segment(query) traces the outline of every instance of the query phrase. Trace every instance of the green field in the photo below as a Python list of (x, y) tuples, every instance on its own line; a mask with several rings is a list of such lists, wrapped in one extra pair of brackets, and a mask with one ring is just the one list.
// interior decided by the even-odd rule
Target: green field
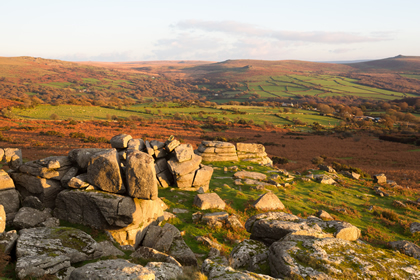
[(106, 120), (113, 116), (124, 118), (128, 118), (131, 116), (136, 116), (147, 119), (154, 118), (165, 118), (172, 119), (176, 114), (200, 121), (205, 121), (209, 117), (225, 123), (238, 121), (240, 119), (246, 120), (247, 122), (252, 120), (257, 125), (269, 124), (280, 126), (293, 123), (293, 119), (297, 119), (310, 126), (314, 121), (326, 126), (339, 124), (340, 120), (326, 116), (321, 116), (318, 112), (300, 109), (288, 108), (289, 113), (284, 113), (284, 108), (263, 107), (251, 106), (243, 106), (223, 105), (216, 108), (192, 106), (179, 108), (176, 103), (157, 103), (156, 109), (148, 104), (142, 104), (116, 109), (93, 106), (65, 105), (54, 106), (50, 105), (40, 105), (31, 109), (13, 109), (13, 113), (19, 118), (26, 119), (35, 119), (48, 120), (52, 114), (56, 114), (61, 120), (71, 119), (78, 120)]
[[(310, 76), (298, 75), (286, 75), (284, 76), (269, 76), (253, 77), (253, 81), (245, 82), (248, 86), (250, 93), (255, 93), (260, 95), (259, 101), (274, 97), (283, 98), (290, 98), (297, 99), (298, 95), (305, 96), (311, 96), (324, 97), (337, 95), (342, 96), (350, 95), (368, 99), (385, 100), (391, 100), (406, 97), (415, 97), (415, 95), (375, 88), (358, 84), (356, 80), (339, 76), (327, 75), (314, 75)], [(222, 93), (224, 98), (219, 98), (211, 100), (219, 103), (226, 102), (230, 100), (235, 100), (239, 101), (246, 100), (248, 96), (242, 96), (240, 100), (234, 97), (237, 92), (226, 91)], [(209, 85), (202, 85), (211, 90), (216, 91), (224, 90), (220, 88), (213, 88)]]

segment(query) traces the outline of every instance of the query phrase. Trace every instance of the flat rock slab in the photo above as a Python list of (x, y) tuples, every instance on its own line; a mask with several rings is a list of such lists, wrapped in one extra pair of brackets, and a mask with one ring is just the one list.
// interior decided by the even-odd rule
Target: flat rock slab
[(204, 194), (197, 194), (194, 199), (193, 205), (198, 207), (198, 208), (202, 210), (209, 209), (219, 209), (223, 210), (225, 208), (226, 204), (216, 193), (206, 193)]
[(60, 219), (101, 229), (105, 229), (112, 226), (121, 227), (127, 226), (133, 222), (133, 214), (137, 208), (132, 198), (125, 196), (99, 191), (71, 190), (64, 190), (57, 197), (57, 206), (54, 211), (54, 216)]
[(253, 207), (259, 210), (268, 211), (277, 210), (281, 210), (285, 209), (285, 207), (278, 197), (273, 193), (272, 192), (268, 192), (268, 193), (262, 195), (253, 203)]
[(106, 260), (88, 264), (81, 267), (75, 269), (70, 275), (69, 280), (89, 280), (93, 279), (114, 280), (139, 279), (140, 280), (156, 280), (154, 273), (150, 270), (140, 265), (131, 263), (129, 261), (121, 259), (116, 259), (114, 260)]
[(244, 171), (238, 171), (240, 172), (236, 172), (234, 175), (235, 178), (243, 179), (250, 178), (248, 179), (261, 180), (265, 180), (267, 177), (267, 175), (260, 173), (256, 172)]

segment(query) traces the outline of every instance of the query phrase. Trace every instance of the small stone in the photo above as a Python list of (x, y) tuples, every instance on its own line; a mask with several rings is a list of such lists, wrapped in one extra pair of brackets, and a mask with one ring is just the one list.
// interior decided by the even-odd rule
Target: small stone
[(225, 208), (226, 204), (216, 193), (207, 193), (205, 194), (199, 194), (195, 196), (194, 200), (193, 205), (196, 206), (202, 210), (209, 209), (219, 209), (223, 210)]
[(285, 209), (284, 205), (283, 204), (280, 200), (274, 193), (270, 192), (267, 193), (262, 195), (254, 202), (253, 207), (260, 210), (267, 211), (276, 210), (280, 210)]

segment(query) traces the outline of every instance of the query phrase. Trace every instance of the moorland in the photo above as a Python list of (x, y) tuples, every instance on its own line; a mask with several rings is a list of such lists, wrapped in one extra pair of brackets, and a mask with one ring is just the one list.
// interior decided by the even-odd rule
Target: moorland
[[(109, 147), (109, 140), (115, 135), (123, 133), (147, 140), (156, 139), (163, 142), (172, 134), (183, 143), (191, 143), (196, 148), (202, 140), (257, 143), (263, 144), (276, 167), (301, 174), (315, 173), (319, 162), (337, 167), (350, 167), (364, 174), (364, 179), (357, 183), (344, 178), (340, 188), (318, 184), (295, 184), (285, 189), (271, 189), (283, 202), (290, 213), (305, 217), (321, 209), (329, 211), (335, 218), (350, 222), (362, 229), (362, 240), (382, 248), (389, 248), (387, 241), (405, 239), (420, 245), (420, 237), (408, 231), (410, 222), (419, 222), (417, 206), (397, 206), (394, 201), (414, 201), (420, 197), (420, 57), (398, 56), (381, 60), (347, 64), (320, 63), (300, 61), (229, 60), (222, 62), (187, 61), (111, 63), (89, 62), (77, 63), (30, 57), (0, 58), (0, 146), (21, 148), (25, 161), (38, 159), (53, 155), (65, 155), (72, 149), (84, 147)], [(257, 212), (250, 209), (250, 202), (263, 193), (244, 186), (242, 192), (228, 186), (232, 184), (223, 179), (224, 171), (216, 171), (209, 188), (230, 200), (229, 211), (240, 216), (242, 222)], [(187, 222), (191, 219), (190, 214), (181, 214), (174, 224), (189, 233), (188, 245), (197, 253), (207, 253), (191, 236), (204, 233), (208, 228), (197, 228)], [(234, 245), (234, 239), (248, 238), (246, 231), (235, 233), (215, 229), (213, 237), (221, 243), (227, 255)], [(393, 195), (389, 197), (378, 197), (374, 191), (373, 174), (385, 173), (398, 187), (386, 186)], [(162, 190), (160, 194), (171, 208), (185, 206), (192, 212), (197, 210), (192, 206), (193, 194), (185, 194), (185, 200), (177, 204), (174, 191)], [(266, 172), (269, 168), (253, 165), (256, 171)], [(215, 167), (231, 166), (235, 163), (219, 163)], [(338, 208), (347, 209), (345, 215)], [(371, 206), (377, 207), (372, 211), (367, 210)]]

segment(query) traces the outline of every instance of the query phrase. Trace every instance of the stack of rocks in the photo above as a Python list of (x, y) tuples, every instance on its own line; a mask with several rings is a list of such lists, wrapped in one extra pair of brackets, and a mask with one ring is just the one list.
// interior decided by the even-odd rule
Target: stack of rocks
[(198, 148), (195, 152), (198, 156), (199, 154), (205, 162), (230, 161), (249, 161), (259, 163), (259, 164), (272, 166), (272, 161), (267, 155), (265, 151), (265, 147), (261, 144), (245, 143), (237, 143), (235, 148), (235, 145), (231, 143), (218, 141), (202, 141)]
[(239, 161), (234, 144), (226, 142), (216, 141), (202, 141), (195, 153), (203, 158), (203, 161), (211, 162), (220, 161)]
[(272, 160), (268, 157), (266, 151), (265, 153), (265, 148), (262, 144), (244, 143), (237, 143), (236, 146), (237, 153), (239, 160), (243, 161), (247, 161), (256, 162), (260, 164), (268, 165), (272, 166)]
[(201, 188), (201, 192), (206, 192), (209, 188), (210, 180), (214, 170), (210, 167), (201, 165), (202, 157), (195, 154), (194, 153), (192, 145), (188, 144), (182, 144), (175, 148), (173, 157), (170, 158), (167, 163), (177, 185), (179, 189), (188, 190), (198, 190)]
[[(0, 171), (0, 204), (4, 206), (7, 221), (12, 223), (19, 214), (20, 209), (27, 211), (50, 209), (56, 218), (105, 230), (120, 244), (138, 247), (149, 225), (158, 224), (164, 217), (161, 201), (158, 197), (158, 187), (167, 187), (175, 183), (184, 190), (198, 190), (207, 191), (213, 171), (211, 167), (201, 165), (201, 156), (195, 155), (191, 144), (182, 144), (171, 136), (166, 142), (133, 139), (130, 135), (122, 134), (111, 138), (111, 149), (88, 148), (71, 150), (67, 156), (54, 156), (34, 161), (23, 163), (20, 150), (16, 149), (0, 149), (0, 160), (4, 158), (12, 169), (9, 173)], [(24, 207), (19, 209), (21, 200)]]

